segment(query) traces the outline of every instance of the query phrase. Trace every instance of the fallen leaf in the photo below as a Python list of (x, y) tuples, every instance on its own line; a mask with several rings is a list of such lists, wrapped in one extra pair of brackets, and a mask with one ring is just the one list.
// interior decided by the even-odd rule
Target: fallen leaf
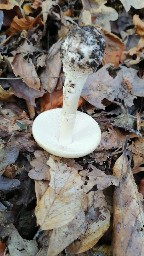
[(61, 67), (60, 50), (60, 48), (62, 41), (59, 41), (51, 47), (49, 51), (48, 57), (46, 61), (46, 66), (40, 76), (41, 83), (43, 88), (50, 93), (55, 89), (57, 82), (59, 78)]
[(126, 0), (120, 0), (122, 3), (127, 13), (130, 9), (131, 7), (131, 6), (135, 8), (136, 9), (140, 9), (144, 8), (144, 4), (143, 0), (130, 0), (132, 1)]
[[(139, 193), (141, 193), (144, 197), (144, 178), (140, 180), (139, 187)], [(143, 171), (144, 171), (144, 170), (143, 169)]]
[(114, 21), (117, 20), (118, 16), (118, 14), (115, 9), (114, 9), (111, 7), (105, 6), (106, 1), (105, 0), (101, 1), (97, 0), (93, 1), (93, 0), (88, 1), (84, 0), (83, 3), (84, 8), (80, 16), (80, 18), (79, 22), (83, 24), (84, 25), (96, 25), (100, 26), (105, 29), (109, 31), (111, 31), (110, 21)]
[(12, 35), (18, 32), (20, 32), (24, 30), (29, 30), (34, 27), (38, 25), (42, 25), (42, 21), (40, 17), (41, 16), (38, 16), (35, 18), (28, 16), (23, 18), (19, 18), (16, 16), (15, 16), (12, 21), (10, 27), (6, 32), (8, 35)]
[(4, 256), (5, 255), (5, 251), (6, 247), (5, 242), (4, 244), (1, 240), (0, 243), (0, 256)]
[(35, 159), (33, 159), (30, 163), (33, 168), (33, 169), (30, 170), (29, 174), (28, 174), (31, 179), (40, 180), (50, 180), (50, 174), (49, 169), (50, 169), (47, 164), (46, 164), (49, 157), (49, 155), (46, 151), (42, 151), (38, 150), (40, 151), (35, 151), (34, 153)]
[(12, 229), (11, 227), (11, 232), (8, 241), (8, 247), (10, 255), (11, 256), (29, 256), (34, 256), (38, 252), (38, 248), (37, 244), (35, 240), (28, 240), (24, 239), (20, 236), (18, 232), (15, 228), (14, 225)]
[(54, 6), (54, 4), (53, 0), (44, 0), (46, 1), (42, 1), (42, 10), (43, 18), (43, 22), (46, 23), (47, 19), (50, 9), (52, 6), (53, 4)]
[(26, 60), (25, 60), (21, 54), (17, 54), (14, 58), (14, 59), (11, 64), (12, 66), (13, 71), (16, 76), (20, 76), (25, 83), (31, 88), (37, 90), (40, 88), (40, 81), (38, 77), (37, 72), (36, 72), (34, 64), (31, 62), (33, 61), (29, 62)]
[(17, 179), (11, 179), (1, 176), (0, 177), (0, 191), (6, 193), (8, 193), (14, 190), (19, 188), (20, 186), (20, 181)]
[(123, 51), (121, 58), (121, 62), (125, 64), (128, 68), (129, 67), (133, 65), (137, 64), (141, 61), (143, 60), (144, 52), (144, 38), (142, 37), (141, 37), (136, 46), (132, 48), (128, 51)]
[(68, 224), (63, 226), (59, 228), (54, 229), (51, 234), (50, 237), (49, 243), (48, 252), (47, 256), (56, 256), (61, 252), (68, 246), (73, 242), (85, 231), (86, 227), (85, 220), (85, 216), (84, 211), (81, 210), (78, 214), (74, 219), (73, 221)]
[(12, 88), (13, 88), (14, 94), (16, 96), (19, 98), (22, 98), (26, 100), (33, 106), (35, 106), (35, 99), (38, 98), (42, 97), (44, 93), (44, 91), (35, 90), (35, 89), (29, 87), (20, 79), (15, 79), (17, 80), (12, 79), (15, 78), (15, 77), (11, 75), (9, 78), (13, 78), (8, 80), (10, 81), (8, 81)]
[(14, 93), (11, 87), (9, 90), (4, 90), (2, 86), (0, 84), (0, 100), (5, 100), (6, 101), (10, 99)]
[(108, 71), (109, 65), (107, 64), (102, 68), (97, 71), (97, 72), (90, 75), (89, 76), (84, 86), (84, 88), (81, 96), (85, 98), (88, 102), (98, 108), (103, 109), (105, 108), (103, 102), (104, 99), (107, 99), (109, 101), (117, 103), (117, 102), (124, 101), (125, 106), (129, 106), (129, 107), (133, 105), (133, 101), (136, 97), (144, 94), (144, 88), (143, 79), (141, 79), (137, 76), (137, 72), (135, 69), (123, 67), (121, 69), (114, 78), (110, 75)]
[(54, 160), (55, 158), (50, 157), (48, 163), (50, 167), (50, 172), (51, 178), (49, 186), (47, 190), (42, 197), (36, 208), (35, 214), (37, 218), (37, 222), (43, 230), (48, 230), (60, 227), (68, 223), (73, 220), (78, 213), (81, 207), (81, 203), (83, 192), (81, 188), (83, 183), (79, 174), (76, 169), (68, 167), (64, 164), (58, 159), (58, 161)]
[(89, 165), (87, 170), (83, 169), (85, 170), (80, 171), (81, 178), (83, 182), (83, 189), (85, 193), (87, 193), (92, 190), (94, 186), (98, 186), (97, 187), (98, 190), (102, 190), (112, 185), (117, 186), (118, 186), (119, 182), (119, 180), (115, 178), (115, 177), (111, 175), (107, 175), (103, 172), (91, 164), (92, 165)]
[(125, 50), (125, 46), (121, 39), (112, 33), (109, 32), (103, 29), (101, 32), (102, 32), (106, 42), (106, 46), (103, 59), (103, 64), (105, 65), (109, 63), (113, 64), (116, 67), (118, 67), (120, 62), (121, 62), (121, 58), (122, 54)]
[(107, 204), (105, 200), (105, 198), (102, 191), (91, 191), (88, 195), (88, 208), (86, 214), (86, 226), (85, 233), (80, 236), (73, 244), (68, 247), (66, 251), (71, 254), (84, 252), (92, 248), (98, 241), (101, 238), (108, 228), (110, 223), (110, 214), (107, 208)]
[[(12, 53), (14, 56), (19, 53), (22, 53), (24, 57), (24, 55), (32, 54), (37, 51), (39, 50), (37, 48), (33, 46), (32, 42), (30, 42), (26, 40), (24, 40), (24, 42), (18, 47), (17, 48), (14, 52), (13, 50)], [(20, 54), (19, 56), (21, 56)]]
[[(41, 106), (40, 110), (41, 112), (52, 109), (62, 107), (63, 103), (63, 93), (62, 89), (60, 90), (55, 90), (51, 93), (47, 92), (40, 100), (40, 108)], [(78, 107), (82, 106), (85, 101), (81, 96), (78, 103)]]
[(144, 36), (144, 22), (140, 19), (138, 15), (134, 15), (133, 17), (133, 21), (136, 31), (137, 34), (141, 36)]
[(113, 247), (113, 251), (114, 255), (119, 256), (123, 255), (127, 256), (132, 255), (143, 255), (144, 251), (144, 246), (143, 248), (144, 240), (144, 234), (143, 230), (144, 224), (144, 217), (142, 203), (142, 199), (139, 194), (133, 177), (130, 165), (131, 165), (131, 161), (129, 161), (127, 156), (125, 151), (117, 160), (114, 166), (113, 171), (114, 175), (121, 179), (119, 187), (115, 188), (114, 199), (114, 220)]
[(17, 159), (19, 155), (19, 149), (15, 146), (8, 145), (7, 147), (3, 148), (0, 149), (0, 174), (2, 174), (4, 170), (4, 168), (11, 164), (15, 163), (15, 162)]

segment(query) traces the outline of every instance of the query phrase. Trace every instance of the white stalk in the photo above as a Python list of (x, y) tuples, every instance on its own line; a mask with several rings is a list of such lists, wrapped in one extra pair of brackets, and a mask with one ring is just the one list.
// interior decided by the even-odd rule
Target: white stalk
[(78, 106), (78, 102), (84, 85), (89, 74), (90, 73), (82, 73), (73, 71), (69, 71), (67, 74), (65, 69), (65, 73), (66, 77), (63, 89), (63, 104), (61, 117), (60, 124), (60, 131), (59, 140), (62, 146), (63, 145), (68, 145), (72, 143), (73, 141), (73, 132), (76, 118), (76, 114)]

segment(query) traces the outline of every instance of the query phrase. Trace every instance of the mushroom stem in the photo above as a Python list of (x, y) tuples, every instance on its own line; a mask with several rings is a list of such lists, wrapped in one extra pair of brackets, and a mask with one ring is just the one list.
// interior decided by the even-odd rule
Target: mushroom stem
[(70, 72), (66, 74), (66, 77), (63, 89), (63, 104), (61, 117), (60, 124), (60, 130), (59, 141), (61, 144), (62, 145), (69, 145), (73, 140), (73, 132), (76, 118), (76, 114), (78, 106), (78, 103), (81, 93), (82, 90), (86, 80), (89, 74), (86, 72), (87, 73), (82, 73), (74, 71), (68, 71)]

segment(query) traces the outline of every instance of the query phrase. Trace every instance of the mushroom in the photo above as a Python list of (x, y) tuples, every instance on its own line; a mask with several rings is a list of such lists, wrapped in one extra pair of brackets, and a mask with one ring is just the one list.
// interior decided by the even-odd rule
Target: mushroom
[(102, 60), (105, 47), (105, 41), (100, 32), (95, 28), (91, 26), (84, 26), (82, 27), (74, 27), (68, 34), (61, 46), (61, 55), (63, 64), (63, 68), (66, 77), (63, 89), (63, 107), (43, 112), (34, 121), (32, 129), (33, 135), (38, 144), (47, 151), (57, 156), (68, 158), (76, 158), (84, 156), (94, 151), (100, 142), (101, 138), (101, 131), (99, 126), (95, 120), (87, 114), (77, 111), (78, 103), (83, 87), (87, 79), (88, 75), (96, 71)]

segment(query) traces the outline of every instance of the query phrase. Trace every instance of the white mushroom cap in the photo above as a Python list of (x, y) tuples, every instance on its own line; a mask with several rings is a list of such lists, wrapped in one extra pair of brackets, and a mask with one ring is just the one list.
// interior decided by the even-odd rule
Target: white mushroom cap
[(59, 141), (59, 132), (61, 113), (61, 109), (52, 109), (54, 110), (49, 110), (42, 113), (35, 119), (32, 129), (33, 135), (37, 143), (44, 149), (54, 155), (67, 158), (78, 158), (86, 155), (92, 152), (93, 152), (100, 142), (101, 138), (101, 131), (97, 122), (88, 115), (79, 111), (77, 111), (76, 120), (73, 135), (73, 142), (66, 146), (61, 144)]

